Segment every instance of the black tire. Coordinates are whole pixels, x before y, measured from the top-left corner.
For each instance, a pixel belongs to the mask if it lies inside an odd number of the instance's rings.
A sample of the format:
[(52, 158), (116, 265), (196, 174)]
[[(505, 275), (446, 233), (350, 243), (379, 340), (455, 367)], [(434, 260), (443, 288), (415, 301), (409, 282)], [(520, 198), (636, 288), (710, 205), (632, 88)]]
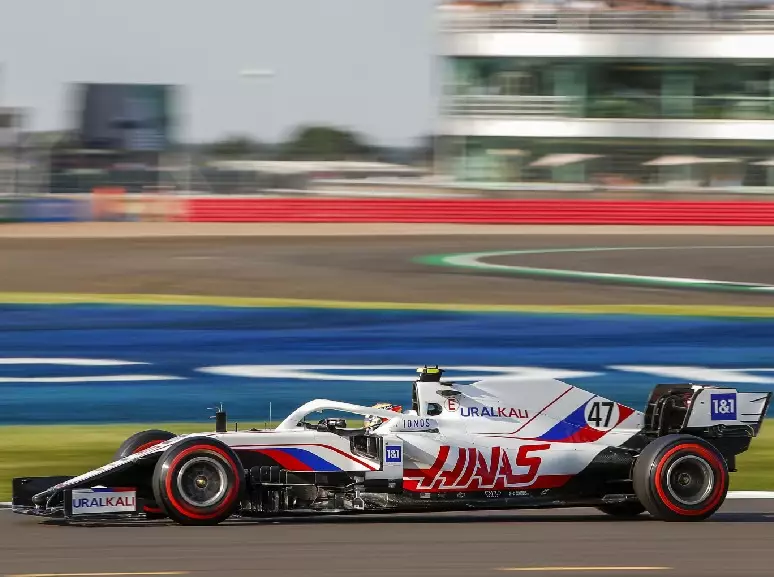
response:
[(113, 461), (118, 460), (146, 449), (154, 445), (173, 438), (177, 436), (170, 432), (161, 430), (147, 430), (136, 433), (128, 438), (122, 443), (113, 456)]
[(625, 501), (627, 502), (604, 504), (597, 507), (597, 509), (606, 514), (618, 518), (634, 518), (640, 515), (646, 511), (646, 508), (640, 502), (630, 501)]
[(244, 470), (238, 456), (224, 443), (207, 437), (193, 437), (167, 448), (155, 466), (152, 483), (155, 500), (169, 517), (180, 524), (189, 525), (215, 525), (230, 517), (236, 510), (240, 502), (244, 480)]
[(729, 474), (725, 459), (714, 446), (700, 438), (689, 435), (669, 435), (657, 439), (648, 445), (636, 459), (633, 471), (633, 482), (635, 494), (652, 516), (665, 521), (698, 521), (708, 518), (718, 510), (725, 500), (729, 484)]
[[(162, 430), (147, 430), (136, 433), (125, 440), (115, 453), (113, 457), (114, 461), (118, 460), (139, 452), (157, 444), (173, 438), (177, 436), (170, 432)], [(162, 519), (167, 517), (160, 507), (155, 503), (148, 503), (142, 507), (147, 519)]]

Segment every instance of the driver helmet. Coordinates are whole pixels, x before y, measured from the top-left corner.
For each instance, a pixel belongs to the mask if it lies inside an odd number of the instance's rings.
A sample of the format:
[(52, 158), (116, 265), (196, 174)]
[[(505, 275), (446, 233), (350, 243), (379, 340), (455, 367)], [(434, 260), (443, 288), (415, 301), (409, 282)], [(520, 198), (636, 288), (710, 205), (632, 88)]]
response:
[[(390, 419), (376, 415), (366, 415), (364, 419), (364, 427), (369, 428), (382, 424)], [(389, 403), (378, 403), (372, 406), (378, 409), (394, 411), (398, 413), (402, 412), (402, 406)]]

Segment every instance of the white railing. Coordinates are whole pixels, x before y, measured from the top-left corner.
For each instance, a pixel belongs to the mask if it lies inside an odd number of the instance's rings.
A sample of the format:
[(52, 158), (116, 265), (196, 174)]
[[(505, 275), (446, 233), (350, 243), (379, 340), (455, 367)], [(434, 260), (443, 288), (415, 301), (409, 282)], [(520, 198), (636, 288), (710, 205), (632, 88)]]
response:
[(683, 118), (713, 120), (760, 120), (774, 118), (774, 98), (750, 96), (712, 96), (708, 97), (692, 96), (663, 97), (657, 96), (598, 96), (586, 99), (585, 104), (579, 97), (563, 96), (462, 95), (450, 95), (445, 97), (443, 112), (451, 116), (524, 116), (608, 118)]
[(447, 96), (444, 103), (444, 113), (451, 115), (509, 116), (564, 116), (569, 117), (578, 115), (578, 109), (579, 99), (565, 96), (519, 96), (497, 95), (460, 95), (460, 96)]
[(727, 33), (731, 32), (748, 33), (774, 33), (774, 10), (690, 10), (669, 11), (654, 10), (650, 11), (594, 10), (573, 10), (567, 9), (547, 10), (493, 9), (466, 9), (446, 6), (440, 9), (441, 28), (445, 32), (473, 32), (519, 30), (535, 32), (580, 32), (647, 33), (680, 32)]

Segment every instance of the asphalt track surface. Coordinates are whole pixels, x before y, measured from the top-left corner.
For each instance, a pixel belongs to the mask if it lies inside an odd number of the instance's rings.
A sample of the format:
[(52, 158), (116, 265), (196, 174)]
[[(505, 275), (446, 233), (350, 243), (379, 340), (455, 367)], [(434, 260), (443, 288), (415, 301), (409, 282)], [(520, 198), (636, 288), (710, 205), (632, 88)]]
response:
[[(0, 239), (0, 292), (131, 293), (428, 303), (551, 305), (669, 304), (674, 305), (773, 305), (774, 294), (727, 293), (535, 279), (433, 266), (412, 262), (416, 256), (453, 253), (584, 247), (675, 247), (666, 249), (593, 253), (559, 253), (507, 258), (506, 263), (630, 274), (649, 274), (739, 282), (774, 283), (774, 235), (719, 236), (659, 235), (541, 235), (330, 237), (213, 237), (101, 239)], [(754, 247), (747, 249), (721, 249), (730, 246)]]
[[(391, 575), (411, 576), (502, 575), (604, 575), (737, 576), (773, 574), (774, 501), (729, 501), (715, 518), (703, 523), (670, 524), (648, 520), (616, 521), (592, 511), (484, 513), (236, 522), (213, 528), (178, 527), (161, 522), (134, 526), (66, 527), (0, 511), (0, 575), (121, 574), (184, 574), (218, 577), (254, 575)], [(432, 254), (579, 247), (679, 247), (674, 250), (621, 253), (553, 254), (501, 261), (513, 264), (634, 274), (657, 274), (742, 282), (774, 283), (774, 234), (747, 234), (740, 236), (669, 234), (529, 235), (403, 236), (235, 237), (70, 239), (0, 238), (0, 292), (142, 293), (406, 302), (539, 305), (578, 304), (773, 305), (774, 295), (710, 292), (540, 280), (435, 267), (411, 262), (414, 257)], [(734, 246), (758, 246), (750, 250), (679, 249), (685, 247)]]
[(0, 575), (127, 574), (174, 574), (207, 577), (239, 577), (258, 575), (308, 576), (312, 575), (363, 576), (399, 576), (596, 575), (662, 575), (670, 577), (727, 576), (770, 576), (772, 572), (772, 542), (774, 538), (774, 504), (770, 501), (728, 501), (717, 515), (705, 522), (676, 524), (655, 521), (645, 515), (634, 521), (613, 520), (590, 509), (536, 512), (531, 511), (281, 520), (237, 521), (214, 527), (183, 527), (158, 521), (133, 525), (63, 526), (0, 511)]

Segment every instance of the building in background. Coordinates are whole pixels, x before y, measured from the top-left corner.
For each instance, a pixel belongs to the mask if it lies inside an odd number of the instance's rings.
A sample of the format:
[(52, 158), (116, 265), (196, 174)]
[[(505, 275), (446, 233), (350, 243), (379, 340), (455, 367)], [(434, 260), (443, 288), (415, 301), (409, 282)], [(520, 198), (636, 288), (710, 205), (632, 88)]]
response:
[(176, 87), (167, 85), (139, 84), (81, 84), (74, 87), (77, 105), (78, 137), (83, 148), (119, 151), (130, 153), (159, 153), (169, 150), (175, 139), (174, 131), (177, 127), (174, 121), (178, 108)]
[(121, 187), (133, 193), (174, 186), (183, 171), (174, 169), (185, 161), (173, 162), (178, 144), (180, 87), (170, 85), (85, 83), (71, 85), (70, 90), (72, 117), (68, 140), (57, 143), (50, 151), (50, 191), (55, 192), (88, 192), (99, 187)]
[(471, 0), (445, 3), (440, 8), (443, 47), (444, 81), (439, 158), (443, 169), (462, 181), (578, 183), (615, 186), (724, 187), (774, 187), (774, 10), (762, 3), (744, 5), (728, 0), (703, 4), (696, 0), (689, 4), (631, 0), (552, 2), (496, 2)]
[(20, 174), (20, 153), (21, 135), (25, 119), (25, 111), (19, 108), (4, 106), (0, 106), (0, 195), (11, 194), (16, 191), (16, 184)]

